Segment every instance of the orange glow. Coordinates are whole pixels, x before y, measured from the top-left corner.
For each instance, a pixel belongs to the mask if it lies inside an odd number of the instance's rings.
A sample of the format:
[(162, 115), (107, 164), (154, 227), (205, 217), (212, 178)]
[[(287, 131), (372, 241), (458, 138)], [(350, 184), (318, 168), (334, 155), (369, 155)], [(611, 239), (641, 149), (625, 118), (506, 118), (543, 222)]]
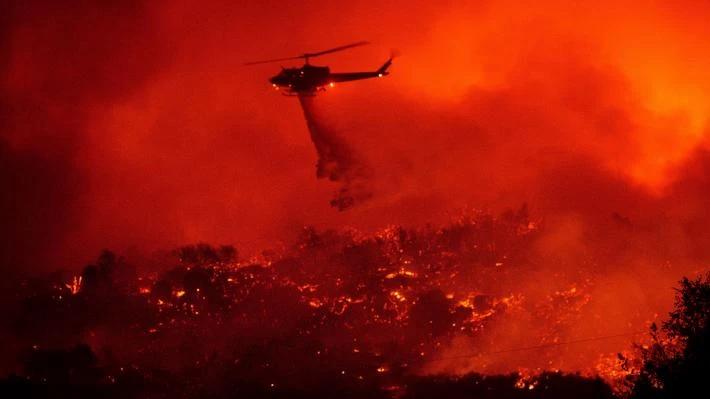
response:
[(385, 276), (386, 279), (392, 279), (398, 276), (409, 277), (415, 277), (417, 276), (416, 272), (411, 271), (403, 268), (400, 268), (400, 270), (396, 272), (390, 273), (386, 275)]
[[(573, 3), (554, 0), (529, 2), (507, 0), (492, 2), (423, 2), (412, 4), (365, 1), (351, 7), (328, 3), (321, 12), (338, 16), (338, 25), (320, 18), (307, 7), (283, 5), (265, 10), (254, 5), (240, 9), (238, 21), (227, 17), (234, 6), (225, 4), (207, 8), (179, 0), (170, 8), (151, 7), (134, 20), (102, 20), (102, 29), (80, 23), (77, 31), (90, 40), (75, 52), (58, 56), (67, 38), (59, 19), (42, 14), (28, 20), (12, 34), (11, 52), (3, 83), (15, 96), (24, 96), (39, 115), (18, 113), (2, 138), (10, 147), (58, 160), (79, 186), (65, 187), (58, 193), (76, 222), (56, 223), (58, 231), (36, 227), (62, 242), (51, 246), (52, 258), (80, 264), (102, 248), (127, 248), (139, 241), (147, 247), (170, 247), (186, 241), (244, 241), (246, 254), (290, 238), (301, 223), (329, 227), (348, 225), (370, 229), (391, 223), (441, 221), (442, 215), (465, 206), (506, 206), (525, 201), (543, 208), (551, 192), (540, 181), (550, 181), (547, 170), (556, 151), (573, 152), (604, 171), (653, 189), (654, 196), (672, 191), (677, 169), (704, 144), (710, 110), (706, 24), (701, 17), (709, 11), (703, 2), (615, 2)], [(244, 58), (303, 52), (332, 45), (321, 32), (327, 31), (334, 42), (346, 37), (381, 38), (370, 46), (317, 60), (334, 71), (369, 70), (385, 60), (392, 47), (402, 50), (386, 80), (348, 84), (347, 95), (324, 99), (332, 117), (354, 130), (343, 132), (377, 168), (379, 196), (369, 206), (346, 214), (331, 212), (325, 196), (331, 191), (311, 177), (313, 150), (299, 107), (289, 99), (260, 96), (266, 79), (279, 71), (279, 65), (243, 68)], [(46, 131), (67, 131), (67, 148), (53, 145)], [(198, 34), (178, 22), (200, 15)], [(83, 242), (81, 251), (61, 249), (70, 242)], [(80, 80), (80, 71), (105, 71)], [(253, 153), (272, 153), (267, 164)], [(46, 114), (45, 129), (32, 124)], [(274, 12), (294, 18), (270, 18)], [(402, 26), (418, 26), (416, 35)], [(111, 34), (125, 31), (125, 41)], [(143, 41), (141, 49), (128, 44)], [(471, 184), (460, 184), (466, 175)]]
[[(128, 5), (118, 13), (92, 1), (69, 7), (19, 5), (8, 13), (0, 89), (7, 105), (0, 133), (1, 185), (12, 197), (0, 212), (4, 224), (0, 265), (17, 265), (17, 271), (70, 270), (52, 283), (53, 295), (66, 303), (103, 292), (108, 276), (120, 281), (131, 267), (111, 269), (97, 262), (82, 275), (79, 270), (107, 247), (159, 275), (166, 266), (143, 261), (187, 243), (232, 243), (239, 251), (232, 262), (211, 253), (197, 265), (184, 266), (164, 291), (144, 280), (129, 289), (166, 316), (165, 326), (142, 325), (139, 335), (169, 330), (166, 326), (210, 318), (229, 296), (245, 301), (280, 284), (289, 287), (289, 304), (307, 315), (329, 315), (323, 323), (362, 315), (379, 335), (419, 330), (452, 338), (405, 343), (419, 363), (408, 367), (414, 373), (509, 372), (522, 364), (532, 369), (599, 370), (609, 381), (627, 376), (603, 356), (628, 348), (628, 338), (562, 349), (544, 346), (641, 326), (654, 314), (666, 314), (671, 302), (665, 293), (679, 275), (705, 270), (710, 262), (710, 50), (710, 3), (701, 1), (448, 1), (268, 2), (199, 2), (179, 0), (165, 4)], [(275, 93), (281, 88), (266, 81), (282, 69), (302, 65), (301, 59), (245, 68), (243, 61), (301, 54), (361, 39), (373, 44), (308, 61), (336, 72), (376, 71), (395, 47), (401, 51), (384, 78), (337, 84), (328, 82), (313, 99), (314, 116), (328, 128), (319, 142), (306, 120), (302, 101)], [(318, 154), (334, 152), (339, 163), (365, 165), (345, 187), (338, 172), (323, 178)], [(239, 280), (258, 281), (258, 273), (235, 277), (249, 265), (262, 265), (264, 274), (303, 269), (302, 275), (284, 280), (275, 277), (256, 287)], [(371, 188), (365, 201), (340, 212), (330, 199), (362, 186)], [(378, 336), (366, 343), (349, 341), (341, 346), (349, 357), (363, 357)], [(222, 264), (215, 275), (191, 286), (186, 282), (213, 261)], [(388, 359), (376, 357), (368, 372), (389, 372)], [(213, 292), (203, 287), (224, 272), (234, 273)], [(520, 389), (540, 389), (531, 373), (518, 381)], [(265, 312), (278, 306), (266, 300), (252, 305)], [(508, 353), (509, 348), (538, 347), (542, 350)], [(244, 334), (255, 334), (256, 326), (245, 325)], [(340, 151), (317, 148), (325, 142)], [(486, 333), (491, 342), (472, 339)], [(355, 284), (351, 275), (366, 276)], [(219, 330), (231, 330), (227, 320)]]

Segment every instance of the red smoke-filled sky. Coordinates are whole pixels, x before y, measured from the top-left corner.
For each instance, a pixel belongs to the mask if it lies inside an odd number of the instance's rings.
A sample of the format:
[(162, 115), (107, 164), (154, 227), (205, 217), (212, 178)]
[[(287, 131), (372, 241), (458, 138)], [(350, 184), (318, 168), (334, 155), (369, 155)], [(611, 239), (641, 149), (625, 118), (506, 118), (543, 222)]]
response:
[[(0, 16), (0, 150), (3, 230), (2, 263), (31, 271), (83, 265), (105, 247), (121, 251), (133, 246), (147, 251), (201, 241), (234, 244), (245, 254), (292, 240), (303, 226), (376, 228), (391, 224), (417, 225), (441, 222), (467, 208), (498, 210), (528, 202), (533, 215), (550, 221), (559, 237), (601, 235), (600, 248), (613, 239), (613, 214), (645, 228), (643, 237), (654, 244), (669, 242), (667, 256), (696, 261), (706, 260), (709, 180), (706, 174), (710, 161), (705, 149), (710, 99), (708, 26), (709, 4), (692, 1), (594, 2), (534, 1), (363, 1), (346, 3), (327, 1), (200, 2), (183, 0), (166, 3), (131, 1), (59, 3), (47, 1), (19, 1)], [(357, 207), (341, 213), (328, 204), (336, 185), (315, 178), (316, 156), (298, 100), (273, 93), (266, 78), (278, 72), (279, 64), (243, 67), (245, 61), (316, 51), (359, 40), (369, 40), (373, 44), (312, 61), (339, 71), (373, 70), (386, 60), (393, 48), (399, 52), (388, 78), (342, 84), (317, 99), (339, 131), (374, 169), (375, 197)], [(577, 245), (553, 238), (551, 249)]]

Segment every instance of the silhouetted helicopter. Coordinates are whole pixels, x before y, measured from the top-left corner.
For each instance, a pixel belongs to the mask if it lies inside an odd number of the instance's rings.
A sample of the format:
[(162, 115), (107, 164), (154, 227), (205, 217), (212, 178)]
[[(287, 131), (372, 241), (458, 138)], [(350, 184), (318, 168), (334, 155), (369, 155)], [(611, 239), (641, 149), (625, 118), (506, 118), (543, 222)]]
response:
[(362, 41), (314, 53), (307, 53), (293, 57), (281, 58), (245, 63), (245, 65), (252, 65), (298, 59), (305, 59), (305, 64), (299, 68), (286, 68), (282, 67), (282, 71), (278, 74), (269, 79), (273, 87), (277, 90), (284, 88), (284, 95), (315, 95), (317, 92), (326, 90), (329, 87), (333, 87), (335, 83), (349, 81), (381, 77), (388, 75), (387, 70), (392, 62), (392, 55), (377, 71), (367, 72), (359, 72), (331, 73), (329, 67), (312, 66), (308, 59), (368, 44), (366, 41)]

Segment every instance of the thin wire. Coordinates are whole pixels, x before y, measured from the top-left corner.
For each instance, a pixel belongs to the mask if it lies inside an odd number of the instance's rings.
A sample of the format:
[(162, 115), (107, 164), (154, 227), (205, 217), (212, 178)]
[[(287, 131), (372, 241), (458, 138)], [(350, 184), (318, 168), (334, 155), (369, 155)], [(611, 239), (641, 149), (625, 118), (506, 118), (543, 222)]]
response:
[(475, 354), (457, 355), (458, 356), (442, 357), (429, 360), (430, 362), (444, 360), (477, 357), (483, 355), (489, 355), (506, 353), (530, 350), (541, 349), (552, 347), (569, 345), (587, 342), (604, 340), (647, 333), (647, 331), (639, 331), (635, 332), (625, 333), (603, 336), (585, 338), (569, 341), (546, 344), (526, 347), (512, 348), (495, 351), (483, 352), (479, 352)]

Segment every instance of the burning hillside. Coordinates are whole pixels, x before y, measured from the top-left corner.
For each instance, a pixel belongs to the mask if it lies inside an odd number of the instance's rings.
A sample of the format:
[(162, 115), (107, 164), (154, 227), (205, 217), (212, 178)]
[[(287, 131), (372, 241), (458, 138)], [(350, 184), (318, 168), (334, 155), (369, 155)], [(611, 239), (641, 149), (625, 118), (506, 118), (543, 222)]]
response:
[(585, 269), (546, 277), (553, 281), (542, 281), (535, 249), (545, 227), (529, 218), (526, 208), (494, 217), (479, 212), (446, 226), (411, 229), (391, 227), (370, 235), (355, 231), (319, 231), (305, 228), (298, 242), (288, 249), (268, 251), (253, 259), (241, 259), (233, 246), (214, 247), (204, 244), (181, 248), (145, 266), (104, 251), (97, 263), (86, 267), (80, 275), (28, 280), (13, 288), (12, 300), (5, 307), (10, 345), (5, 370), (39, 382), (120, 384), (124, 389), (146, 389), (158, 392), (185, 391), (187, 396), (224, 395), (228, 392), (310, 392), (328, 386), (331, 394), (377, 392), (385, 396), (406, 394), (408, 385), (418, 386), (417, 376), (444, 373), (458, 375), (470, 372), (489, 374), (521, 373), (511, 384), (530, 391), (547, 378), (539, 372), (580, 371), (591, 377), (601, 372), (610, 384), (618, 384), (625, 375), (615, 354), (639, 340), (653, 314), (640, 310), (636, 317), (626, 317), (622, 330), (594, 310), (602, 303), (606, 276)]

